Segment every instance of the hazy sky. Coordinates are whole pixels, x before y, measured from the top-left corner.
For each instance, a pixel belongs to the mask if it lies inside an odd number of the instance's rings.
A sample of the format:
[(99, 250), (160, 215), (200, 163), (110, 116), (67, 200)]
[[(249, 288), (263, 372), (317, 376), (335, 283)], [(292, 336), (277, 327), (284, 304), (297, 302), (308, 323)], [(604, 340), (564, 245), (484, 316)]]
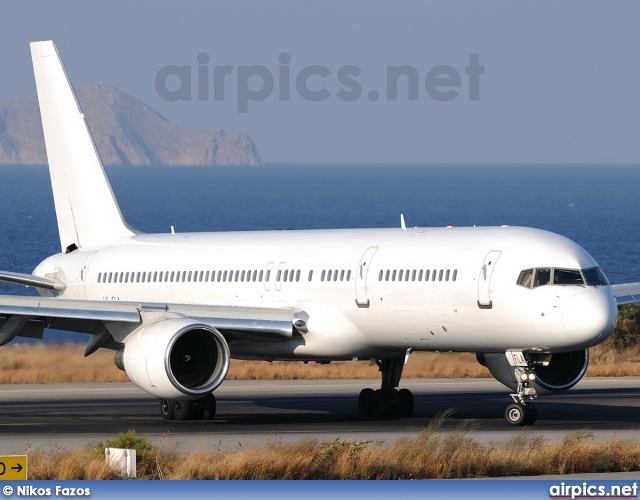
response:
[[(100, 82), (112, 84), (146, 103), (173, 122), (190, 128), (222, 128), (249, 133), (266, 162), (573, 163), (640, 163), (640, 39), (638, 33), (640, 2), (512, 2), (445, 1), (437, 2), (299, 2), (180, 2), (156, 0), (133, 2), (3, 2), (0, 34), (1, 102), (35, 91), (28, 44), (32, 40), (54, 39), (74, 84)], [(388, 96), (388, 74), (401, 65), (404, 76), (398, 77), (397, 101)], [(172, 64), (192, 75), (191, 88), (175, 74), (162, 76), (162, 69)], [(215, 66), (228, 66), (224, 86), (215, 84)], [(182, 100), (167, 100), (167, 91), (176, 97)], [(160, 71), (161, 93), (156, 89)], [(409, 90), (409, 79), (417, 85)]]

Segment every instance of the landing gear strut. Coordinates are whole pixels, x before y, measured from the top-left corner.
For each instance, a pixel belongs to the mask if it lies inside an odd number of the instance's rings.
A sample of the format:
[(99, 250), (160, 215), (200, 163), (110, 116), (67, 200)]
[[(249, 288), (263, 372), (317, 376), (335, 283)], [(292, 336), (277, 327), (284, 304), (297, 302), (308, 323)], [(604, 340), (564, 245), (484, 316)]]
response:
[(394, 417), (400, 417), (407, 418), (413, 416), (414, 404), (414, 399), (412, 393), (407, 389), (397, 390), (400, 380), (405, 360), (405, 357), (401, 357), (376, 361), (382, 376), (382, 381), (381, 388), (375, 391), (369, 388), (361, 390), (358, 403), (360, 412), (363, 417), (385, 418)]
[(513, 402), (505, 410), (504, 416), (509, 425), (518, 426), (533, 425), (537, 419), (538, 413), (534, 403), (528, 402), (538, 397), (535, 389), (531, 384), (536, 380), (535, 369), (535, 364), (528, 354), (520, 352), (508, 352), (507, 355), (509, 362), (514, 368), (514, 373), (518, 383), (516, 393), (511, 395)]
[(212, 420), (216, 412), (216, 401), (213, 393), (206, 396), (195, 400), (173, 400), (163, 399), (160, 403), (160, 410), (162, 417), (166, 420)]

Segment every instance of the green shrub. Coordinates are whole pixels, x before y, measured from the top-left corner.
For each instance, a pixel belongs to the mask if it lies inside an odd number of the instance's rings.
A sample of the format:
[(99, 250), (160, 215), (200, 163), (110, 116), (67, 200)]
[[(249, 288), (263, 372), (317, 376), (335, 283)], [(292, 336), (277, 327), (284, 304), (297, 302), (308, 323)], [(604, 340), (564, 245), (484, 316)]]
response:
[(619, 307), (617, 325), (615, 331), (605, 343), (608, 344), (618, 351), (638, 347), (640, 344), (640, 304), (628, 304)]

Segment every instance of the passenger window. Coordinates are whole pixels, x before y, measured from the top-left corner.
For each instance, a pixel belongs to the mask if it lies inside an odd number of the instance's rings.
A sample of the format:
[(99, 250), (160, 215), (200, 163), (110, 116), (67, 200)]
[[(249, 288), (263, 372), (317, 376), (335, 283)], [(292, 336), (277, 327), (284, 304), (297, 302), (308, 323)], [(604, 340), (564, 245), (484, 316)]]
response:
[(457, 270), (456, 268), (453, 272), (452, 281), (454, 281), (455, 282), (457, 278)]
[(308, 277), (308, 281), (311, 282), (312, 280), (313, 274), (313, 270), (310, 270), (309, 273)]
[(412, 271), (411, 280), (414, 281), (416, 280), (416, 275), (417, 273), (415, 269)]
[(340, 281), (344, 281), (345, 270), (341, 270), (340, 275)]
[(398, 275), (398, 281), (402, 281), (403, 275), (403, 270), (401, 270), (403, 269), (399, 270)]
[(301, 271), (299, 270), (296, 271), (295, 281), (298, 282), (299, 282), (300, 276)]
[(222, 280), (223, 282), (227, 282), (227, 279), (228, 271), (225, 270), (223, 274)]
[(441, 281), (442, 281), (443, 275), (443, 271), (442, 268), (439, 272), (438, 280)]
[(553, 285), (585, 285), (579, 270), (572, 270), (554, 269), (553, 274)]
[(423, 270), (419, 270), (418, 275), (418, 281), (422, 281), (423, 274)]
[(337, 281), (338, 279), (338, 272), (340, 272), (336, 269), (335, 271), (334, 269), (334, 279), (332, 280)]
[(533, 287), (537, 287), (547, 285), (550, 283), (550, 278), (551, 272), (549, 268), (543, 268), (541, 269), (537, 269), (535, 273), (535, 277)]
[(379, 273), (379, 281), (382, 281), (384, 272), (382, 271), (384, 270), (380, 270)]
[(325, 279), (325, 270), (323, 270), (321, 274), (321, 281), (324, 281)]
[(450, 270), (446, 270), (445, 277), (445, 281), (449, 281), (450, 274)]
[(97, 283), (100, 283), (101, 281), (102, 274), (101, 271), (98, 275), (97, 279)]
[(280, 282), (282, 274), (282, 270), (278, 270), (277, 273), (276, 281), (279, 282)]
[(253, 272), (252, 281), (255, 282), (257, 280), (258, 272), (259, 271), (255, 270)]
[[(266, 272), (265, 281), (268, 282), (270, 281), (270, 276), (271, 270), (267, 270)], [(261, 278), (262, 276), (263, 270), (262, 272), (261, 270)], [(262, 281), (262, 279), (259, 280)]]
[(112, 272), (110, 272), (108, 278), (108, 283), (111, 283), (112, 281)]
[(385, 274), (385, 281), (389, 281), (390, 274), (390, 270), (387, 270)]
[(395, 270), (393, 270), (392, 275), (392, 281), (395, 281), (396, 279), (397, 271)]
[(352, 270), (348, 270), (347, 272), (347, 276), (346, 280), (349, 281), (350, 281), (351, 271)]

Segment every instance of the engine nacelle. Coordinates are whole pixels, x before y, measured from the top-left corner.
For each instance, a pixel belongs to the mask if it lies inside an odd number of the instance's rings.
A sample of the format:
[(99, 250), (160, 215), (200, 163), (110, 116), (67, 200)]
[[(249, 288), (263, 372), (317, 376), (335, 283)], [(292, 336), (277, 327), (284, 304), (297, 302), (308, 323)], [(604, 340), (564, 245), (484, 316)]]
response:
[(220, 332), (214, 328), (190, 319), (169, 319), (146, 326), (131, 334), (124, 341), (125, 347), (116, 353), (116, 365), (125, 371), (133, 383), (150, 394), (165, 399), (195, 399), (209, 394), (220, 385), (225, 378), (229, 369), (230, 353), (226, 341)]
[[(535, 370), (536, 378), (532, 385), (541, 396), (554, 394), (568, 390), (581, 380), (587, 370), (590, 352), (586, 349), (577, 351), (553, 354), (547, 366), (537, 365)], [(510, 365), (504, 353), (477, 353), (477, 358), (480, 363), (488, 368), (494, 378), (506, 386), (515, 391), (518, 383), (515, 377), (515, 368)]]

